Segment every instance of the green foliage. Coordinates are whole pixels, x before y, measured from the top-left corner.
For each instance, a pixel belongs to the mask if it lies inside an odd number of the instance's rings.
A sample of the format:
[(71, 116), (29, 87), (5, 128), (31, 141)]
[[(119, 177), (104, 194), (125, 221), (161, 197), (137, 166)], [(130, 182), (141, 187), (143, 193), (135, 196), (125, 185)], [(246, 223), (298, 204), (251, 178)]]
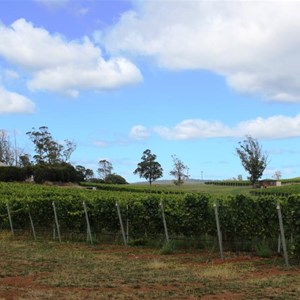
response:
[(141, 157), (142, 161), (138, 164), (138, 166), (134, 172), (134, 174), (139, 174), (140, 178), (145, 178), (149, 183), (151, 185), (153, 181), (157, 180), (163, 176), (163, 170), (160, 164), (156, 160), (156, 155), (151, 153), (151, 150), (148, 149), (143, 152), (143, 156)]
[(220, 222), (223, 239), (226, 246), (234, 250), (253, 249), (253, 241), (276, 240), (279, 233), (279, 226), (276, 205), (279, 200), (281, 204), (286, 237), (293, 237), (288, 243), (295, 256), (300, 257), (300, 195), (292, 195), (288, 197), (240, 195), (216, 198), (205, 194), (194, 193), (178, 194), (159, 194), (102, 190), (70, 189), (41, 185), (0, 182), (0, 228), (10, 228), (5, 204), (9, 203), (15, 228), (31, 228), (27, 212), (29, 207), (35, 226), (51, 230), (54, 221), (52, 201), (55, 201), (58, 216), (62, 233), (67, 230), (86, 232), (86, 224), (82, 202), (85, 201), (87, 206), (93, 233), (111, 233), (115, 234), (121, 232), (115, 202), (119, 203), (124, 224), (129, 223), (130, 239), (143, 241), (155, 238), (161, 239), (164, 235), (161, 210), (159, 204), (163, 200), (165, 211), (165, 215), (170, 237), (176, 236), (193, 239), (208, 236), (217, 237), (213, 204), (218, 200)]
[(239, 157), (244, 168), (249, 174), (248, 180), (254, 185), (262, 175), (268, 163), (268, 155), (263, 153), (262, 154), (262, 149), (257, 140), (248, 135), (245, 140), (239, 143), (240, 147), (235, 149)]
[(121, 176), (117, 174), (110, 174), (105, 177), (105, 183), (110, 184), (128, 184), (126, 180), (126, 179)]
[(272, 256), (272, 251), (269, 246), (267, 242), (266, 241), (262, 241), (256, 245), (255, 250), (257, 256), (265, 258), (268, 258)]
[(25, 181), (31, 174), (31, 169), (29, 168), (21, 168), (12, 166), (8, 166), (6, 167), (0, 167), (0, 181), (7, 182), (21, 181)]
[(174, 244), (171, 242), (165, 242), (159, 253), (162, 255), (170, 255), (174, 253), (175, 249)]
[(56, 182), (77, 182), (81, 180), (82, 179), (79, 175), (77, 171), (72, 165), (65, 163), (54, 166), (46, 165), (36, 165), (32, 167), (33, 171), (34, 181), (37, 183), (44, 183), (45, 181)]

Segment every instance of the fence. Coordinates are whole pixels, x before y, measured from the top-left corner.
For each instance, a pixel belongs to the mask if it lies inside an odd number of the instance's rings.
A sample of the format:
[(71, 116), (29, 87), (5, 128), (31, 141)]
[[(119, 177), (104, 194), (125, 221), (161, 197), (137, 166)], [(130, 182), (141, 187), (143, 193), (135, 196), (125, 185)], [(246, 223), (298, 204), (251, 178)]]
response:
[(120, 233), (125, 246), (134, 239), (164, 236), (167, 243), (179, 237), (190, 238), (200, 238), (210, 236), (217, 242), (221, 259), (225, 258), (224, 249), (243, 250), (242, 243), (246, 241), (250, 242), (246, 250), (253, 248), (253, 242), (258, 243), (268, 240), (278, 241), (277, 247), (278, 251), (282, 249), (286, 264), (289, 265), (288, 254), (289, 246), (286, 241), (287, 233), (289, 237), (288, 242), (293, 244), (296, 256), (300, 251), (297, 243), (299, 234), (299, 211), (300, 203), (298, 195), (285, 200), (281, 199), (282, 204), (273, 198), (265, 198), (255, 199), (241, 195), (217, 201), (211, 199), (207, 196), (189, 194), (179, 200), (174, 201), (170, 198), (163, 199), (153, 196), (147, 198), (142, 201), (133, 201), (126, 203), (115, 201), (54, 201), (46, 200), (27, 203), (23, 201), (0, 202), (0, 223), (2, 229), (10, 229), (13, 236), (17, 229), (31, 230), (33, 239), (37, 238), (37, 228), (48, 228), (53, 231), (53, 238), (63, 241), (64, 232), (73, 231), (81, 234), (85, 232), (87, 241), (93, 245), (96, 234), (110, 233), (115, 235)]

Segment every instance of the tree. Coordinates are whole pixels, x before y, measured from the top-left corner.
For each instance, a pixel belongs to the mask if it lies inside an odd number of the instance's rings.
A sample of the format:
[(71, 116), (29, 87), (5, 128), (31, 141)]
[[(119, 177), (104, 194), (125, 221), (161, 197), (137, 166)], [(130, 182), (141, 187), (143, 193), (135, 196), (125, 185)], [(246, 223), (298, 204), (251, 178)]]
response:
[(112, 163), (105, 159), (99, 161), (99, 168), (97, 170), (99, 175), (101, 179), (105, 180), (108, 175), (110, 175), (113, 169)]
[(71, 155), (75, 150), (76, 146), (74, 142), (67, 140), (64, 141), (65, 145), (59, 143), (54, 140), (51, 134), (46, 126), (41, 126), (38, 131), (33, 128), (33, 130), (26, 133), (34, 144), (36, 153), (33, 157), (37, 164), (51, 164), (49, 165), (60, 164), (66, 162), (70, 159)]
[(6, 164), (7, 165), (12, 166), (14, 163), (14, 150), (11, 144), (8, 134), (4, 130), (0, 130), (0, 162), (2, 162)]
[(140, 174), (138, 175), (142, 178), (145, 178), (149, 183), (151, 185), (153, 181), (154, 181), (163, 176), (163, 170), (160, 164), (156, 160), (156, 155), (151, 153), (151, 150), (148, 149), (143, 152), (143, 156), (141, 158), (142, 162), (138, 163), (136, 170), (132, 173), (136, 174)]
[(31, 157), (27, 154), (23, 154), (25, 155), (21, 155), (19, 158), (19, 166), (22, 167), (27, 167), (31, 165), (30, 158)]
[(275, 171), (275, 172), (273, 176), (274, 179), (276, 180), (280, 180), (282, 176), (281, 172), (282, 171), (279, 170)]
[(175, 177), (174, 184), (179, 186), (184, 183), (185, 180), (189, 177), (188, 172), (189, 168), (185, 165), (183, 163), (180, 159), (175, 156), (177, 155), (172, 155), (173, 162), (174, 166), (172, 171), (170, 171), (170, 175)]
[(252, 184), (254, 186), (262, 175), (268, 163), (268, 154), (262, 152), (262, 148), (256, 139), (255, 139), (250, 136), (246, 136), (245, 140), (239, 143), (239, 147), (236, 148), (236, 151), (239, 157), (244, 168), (249, 174), (248, 178)]
[(76, 167), (75, 168), (78, 174), (78, 178), (80, 178), (79, 182), (80, 181), (85, 181), (91, 179), (94, 175), (94, 174), (93, 170), (85, 168), (84, 166), (80, 165), (76, 165)]

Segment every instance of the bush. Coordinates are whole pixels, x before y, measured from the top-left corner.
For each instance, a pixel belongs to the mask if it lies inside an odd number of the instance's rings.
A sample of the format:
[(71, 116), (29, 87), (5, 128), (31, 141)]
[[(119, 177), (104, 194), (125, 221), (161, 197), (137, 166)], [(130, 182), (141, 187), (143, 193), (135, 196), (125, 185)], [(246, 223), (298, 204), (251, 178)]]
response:
[(74, 167), (68, 164), (62, 164), (57, 166), (43, 165), (37, 165), (33, 168), (33, 172), (34, 180), (37, 183), (44, 183), (45, 181), (56, 182), (77, 182), (81, 179), (78, 177), (78, 173)]
[(9, 182), (21, 181), (25, 181), (31, 174), (31, 170), (28, 168), (23, 168), (11, 166), (6, 166), (8, 167), (0, 167), (0, 181)]

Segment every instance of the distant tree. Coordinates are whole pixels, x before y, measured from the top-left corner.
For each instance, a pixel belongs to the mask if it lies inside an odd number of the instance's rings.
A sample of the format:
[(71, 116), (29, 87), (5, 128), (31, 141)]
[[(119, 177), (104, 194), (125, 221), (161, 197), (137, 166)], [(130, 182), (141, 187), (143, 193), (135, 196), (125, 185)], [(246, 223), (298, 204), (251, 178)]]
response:
[(97, 170), (99, 175), (101, 179), (105, 180), (108, 175), (110, 175), (113, 169), (112, 163), (105, 159), (101, 160), (100, 160), (98, 164), (99, 164), (99, 168)]
[(274, 179), (276, 180), (280, 180), (282, 176), (281, 171), (277, 170), (277, 172), (276, 170), (273, 176)]
[(22, 167), (27, 167), (31, 165), (30, 156), (28, 154), (24, 154), (24, 155), (19, 156), (19, 166)]
[(85, 168), (84, 166), (79, 165), (78, 164), (75, 168), (78, 174), (78, 178), (81, 179), (78, 181), (84, 181), (88, 180), (94, 176), (94, 172), (90, 169)]
[(149, 183), (151, 185), (153, 181), (157, 180), (163, 176), (163, 170), (160, 164), (156, 160), (156, 155), (151, 153), (151, 150), (147, 149), (143, 152), (143, 156), (141, 158), (142, 162), (138, 163), (137, 167), (133, 173), (135, 174), (139, 174), (140, 178), (145, 178)]
[(37, 164), (48, 164), (52, 165), (61, 163), (66, 162), (70, 159), (71, 154), (75, 151), (76, 147), (75, 143), (68, 140), (64, 140), (64, 145), (59, 143), (54, 140), (51, 134), (46, 126), (42, 126), (36, 131), (34, 127), (32, 131), (27, 132), (27, 134), (32, 142), (33, 142), (35, 146), (35, 150), (36, 154), (33, 157)]
[(121, 176), (117, 174), (113, 173), (114, 174), (109, 174), (105, 179), (105, 183), (110, 184), (128, 184), (126, 180), (126, 179)]
[(88, 169), (88, 167), (85, 172), (86, 181), (87, 180), (89, 180), (93, 178), (94, 177), (94, 173), (92, 169)]
[(238, 182), (239, 181), (242, 181), (243, 179), (242, 175), (240, 173), (237, 177)]
[(186, 179), (188, 179), (189, 175), (188, 174), (189, 169), (176, 155), (172, 155), (173, 163), (173, 169), (174, 170), (170, 171), (170, 175), (175, 177), (174, 184), (179, 186), (183, 184)]
[(2, 162), (6, 164), (7, 165), (11, 166), (13, 165), (15, 160), (14, 157), (14, 150), (11, 143), (8, 135), (6, 131), (2, 130), (0, 130), (0, 162)]
[(254, 186), (262, 175), (268, 163), (268, 154), (262, 152), (262, 148), (256, 139), (255, 139), (250, 136), (246, 136), (245, 140), (239, 143), (239, 147), (236, 148), (236, 151), (239, 157), (244, 168), (249, 174), (248, 178), (252, 184)]

